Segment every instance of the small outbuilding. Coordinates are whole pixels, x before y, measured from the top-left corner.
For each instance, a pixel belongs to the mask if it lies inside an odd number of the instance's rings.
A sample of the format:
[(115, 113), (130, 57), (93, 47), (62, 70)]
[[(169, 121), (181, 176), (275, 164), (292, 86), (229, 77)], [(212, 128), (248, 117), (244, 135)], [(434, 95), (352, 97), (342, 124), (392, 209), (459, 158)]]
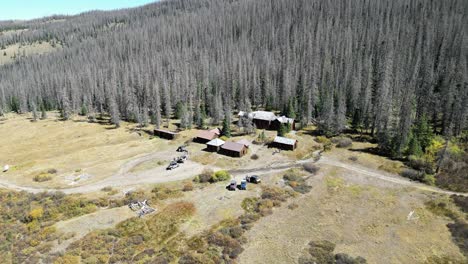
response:
[(235, 142), (226, 142), (221, 146), (220, 153), (222, 154), (233, 157), (241, 157), (247, 154), (248, 151), (246, 146), (244, 144), (240, 144)]
[(155, 129), (154, 131), (154, 135), (165, 139), (172, 140), (176, 139), (179, 135), (178, 133), (165, 130), (159, 129)]
[(287, 150), (295, 150), (297, 147), (298, 142), (296, 139), (292, 139), (278, 136), (277, 135), (272, 143), (272, 146), (280, 149)]
[(213, 152), (218, 152), (220, 149), (225, 143), (226, 142), (218, 138), (212, 140), (207, 143), (207, 150)]
[(214, 132), (206, 130), (200, 130), (196, 136), (193, 141), (196, 142), (204, 144), (216, 138), (218, 138), (218, 135)]

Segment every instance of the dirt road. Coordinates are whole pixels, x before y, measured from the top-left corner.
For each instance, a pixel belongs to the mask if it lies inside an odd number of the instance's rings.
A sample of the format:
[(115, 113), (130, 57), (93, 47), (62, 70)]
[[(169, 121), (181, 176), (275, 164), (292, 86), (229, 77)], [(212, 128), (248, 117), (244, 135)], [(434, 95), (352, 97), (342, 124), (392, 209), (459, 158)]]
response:
[(444, 194), (451, 195), (455, 194), (456, 195), (468, 196), (468, 193), (462, 193), (443, 190), (438, 188), (427, 185), (407, 179), (397, 175), (392, 175), (388, 173), (383, 172), (374, 170), (357, 165), (344, 163), (330, 158), (323, 155), (320, 160), (316, 164), (324, 164), (342, 168), (360, 173), (362, 175), (375, 178), (393, 183), (415, 188), (422, 190), (431, 192)]
[[(186, 161), (181, 167), (171, 171), (167, 171), (162, 167), (140, 172), (131, 173), (130, 170), (134, 167), (143, 162), (148, 161), (160, 155), (160, 153), (154, 153), (130, 161), (124, 164), (119, 171), (119, 172), (108, 178), (97, 182), (75, 187), (61, 189), (45, 188), (39, 188), (23, 186), (19, 186), (0, 178), (0, 187), (20, 191), (25, 191), (35, 193), (47, 191), (60, 191), (68, 194), (75, 193), (87, 193), (97, 191), (105, 187), (129, 187), (144, 184), (151, 184), (183, 180), (193, 177), (201, 172), (205, 168), (201, 164), (190, 161)], [(450, 195), (454, 194), (468, 197), (468, 193), (461, 193), (448, 191), (409, 180), (397, 175), (393, 175), (384, 172), (363, 167), (358, 165), (345, 163), (336, 160), (326, 156), (322, 156), (315, 164), (323, 164), (338, 167), (357, 172), (364, 176), (376, 178), (384, 181), (415, 188), (426, 191)], [(295, 167), (299, 167), (308, 162), (314, 162), (313, 158), (299, 161), (272, 164), (255, 169), (243, 169), (230, 171), (234, 176), (238, 176), (248, 174), (264, 174), (283, 171)]]

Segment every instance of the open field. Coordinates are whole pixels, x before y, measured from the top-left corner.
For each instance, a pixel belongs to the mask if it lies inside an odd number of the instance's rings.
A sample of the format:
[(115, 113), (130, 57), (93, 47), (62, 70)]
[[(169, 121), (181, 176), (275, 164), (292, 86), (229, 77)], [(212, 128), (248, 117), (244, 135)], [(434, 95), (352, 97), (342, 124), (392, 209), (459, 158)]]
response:
[(55, 44), (55, 47), (48, 42), (43, 42), (39, 43), (39, 42), (24, 45), (18, 44), (10, 45), (5, 47), (5, 49), (0, 49), (0, 65), (11, 63), (15, 61), (15, 57), (28, 56), (38, 55), (45, 54), (49, 53), (61, 48), (60, 44)]
[[(241, 158), (232, 158), (204, 151), (204, 145), (190, 142), (197, 130), (183, 131), (177, 140), (171, 141), (151, 137), (149, 128), (139, 129), (135, 124), (123, 123), (121, 128), (115, 129), (106, 123), (88, 123), (81, 117), (76, 117), (71, 121), (58, 121), (57, 113), (50, 112), (49, 119), (32, 123), (27, 115), (9, 115), (0, 122), (0, 165), (11, 164), (11, 170), (1, 174), (0, 183), (5, 186), (33, 192), (61, 190), (66, 193), (83, 193), (91, 199), (102, 199), (123, 198), (125, 191), (142, 189), (149, 193), (156, 185), (177, 190), (182, 194), (151, 204), (158, 210), (173, 203), (188, 202), (196, 208), (191, 216), (180, 225), (177, 236), (188, 238), (202, 234), (224, 220), (236, 218), (245, 212), (240, 206), (245, 198), (258, 197), (262, 194), (261, 186), (274, 186), (289, 190), (283, 179), (284, 172), (290, 168), (301, 168), (304, 163), (312, 162), (313, 152), (320, 147), (309, 133), (291, 133), (301, 143), (297, 152), (279, 151), (260, 145), (251, 145), (248, 155)], [(425, 206), (425, 202), (452, 193), (408, 180), (399, 176), (392, 169), (403, 167), (403, 163), (362, 151), (375, 146), (371, 144), (354, 142), (350, 149), (334, 148), (323, 156), (316, 164), (320, 169), (318, 174), (307, 179), (307, 183), (313, 187), (310, 193), (291, 198), (279, 208), (273, 209), (273, 214), (262, 218), (246, 232), (247, 242), (244, 246), (245, 250), (240, 256), (240, 263), (296, 263), (311, 240), (329, 240), (337, 245), (335, 252), (364, 257), (371, 263), (423, 263), (431, 256), (449, 256), (456, 259), (464, 258), (459, 249), (452, 241), (451, 235), (446, 225), (452, 221), (448, 218), (432, 214)], [(135, 216), (134, 212), (124, 206), (110, 209), (103, 209), (56, 223), (57, 232), (67, 235), (54, 243), (52, 252), (64, 252), (71, 243), (80, 241), (93, 231), (116, 227), (119, 223)], [(230, 170), (237, 182), (248, 174), (259, 174), (262, 178), (262, 185), (248, 184), (248, 191), (226, 191), (226, 182), (211, 184), (193, 184), (194, 190), (182, 192), (183, 187), (206, 168)], [(175, 150), (181, 144), (188, 144), (191, 159), (172, 172), (164, 170), (168, 161), (179, 155)], [(49, 181), (37, 182), (32, 179), (38, 174), (47, 174), (52, 177)], [(415, 218), (408, 221), (407, 216), (411, 211), (415, 211)], [(241, 138), (254, 139), (253, 135), (229, 139), (235, 141)], [(297, 204), (298, 208), (292, 210), (287, 207), (291, 204)], [(272, 137), (275, 132), (267, 130), (267, 136)], [(112, 187), (112, 192), (102, 191), (106, 187)], [(251, 154), (257, 154), (259, 159), (252, 159)], [(176, 128), (171, 122), (171, 130)]]
[[(125, 123), (119, 130), (107, 125), (91, 124), (78, 117), (74, 121), (61, 122), (57, 120), (57, 116), (50, 113), (49, 119), (31, 123), (27, 116), (8, 116), (7, 120), (0, 122), (0, 144), (2, 148), (0, 155), (0, 163), (9, 164), (13, 168), (7, 173), (2, 174), (3, 177), (14, 183), (30, 186), (67, 187), (98, 181), (118, 172), (121, 166), (131, 159), (157, 150), (162, 152), (170, 148), (167, 141), (157, 139), (149, 141), (149, 136), (139, 131), (133, 131), (135, 126)], [(47, 172), (52, 169), (56, 170), (50, 181), (39, 183), (33, 181), (34, 176)]]
[[(307, 247), (307, 243), (313, 240), (328, 240), (336, 244), (335, 253), (346, 253), (352, 256), (361, 256), (367, 259), (368, 263), (423, 263), (431, 256), (449, 256), (462, 260), (463, 256), (452, 240), (446, 225), (450, 220), (444, 217), (436, 216), (425, 208), (424, 202), (433, 198), (431, 194), (406, 188), (397, 185), (363, 177), (350, 171), (330, 166), (323, 165), (320, 175), (309, 180), (313, 188), (310, 193), (289, 201), (300, 206), (293, 211), (284, 206), (278, 209), (271, 215), (260, 220), (248, 234), (248, 241), (245, 252), (241, 256), (240, 263), (296, 263)], [(416, 219), (407, 220), (407, 215), (414, 210)]]
[[(51, 112), (48, 119), (31, 122), (29, 115), (8, 115), (0, 124), (0, 144), (2, 148), (0, 155), (0, 164), (10, 164), (11, 170), (2, 174), (2, 179), (11, 184), (35, 188), (39, 191), (44, 188), (53, 189), (65, 189), (81, 187), (74, 192), (84, 192), (95, 191), (107, 186), (116, 186), (133, 185), (137, 183), (156, 183), (171, 180), (180, 180), (194, 176), (206, 167), (222, 169), (253, 168), (263, 167), (274, 163), (292, 162), (296, 160), (291, 156), (295, 152), (281, 152), (259, 145), (251, 145), (248, 155), (241, 158), (233, 158), (204, 151), (205, 145), (190, 142), (197, 130), (190, 130), (181, 132), (181, 137), (174, 141), (169, 141), (157, 138), (151, 138), (149, 128), (139, 129), (136, 124), (122, 123), (121, 128), (116, 129), (106, 123), (101, 124), (89, 123), (82, 117), (76, 117), (71, 121), (58, 121), (57, 113)], [(179, 155), (175, 150), (180, 145), (188, 142), (191, 160), (173, 172), (164, 171), (168, 161)], [(312, 142), (301, 147), (304, 152), (311, 152), (313, 143), (312, 137), (308, 136), (304, 142)], [(253, 140), (255, 136), (230, 138), (233, 142), (243, 138)], [(94, 183), (100, 183), (96, 187), (86, 191), (86, 187)], [(35, 179), (48, 176), (49, 180), (42, 182)], [(250, 159), (253, 154), (259, 155), (257, 160)], [(170, 129), (176, 129), (172, 123)], [(271, 135), (275, 132), (267, 131)]]

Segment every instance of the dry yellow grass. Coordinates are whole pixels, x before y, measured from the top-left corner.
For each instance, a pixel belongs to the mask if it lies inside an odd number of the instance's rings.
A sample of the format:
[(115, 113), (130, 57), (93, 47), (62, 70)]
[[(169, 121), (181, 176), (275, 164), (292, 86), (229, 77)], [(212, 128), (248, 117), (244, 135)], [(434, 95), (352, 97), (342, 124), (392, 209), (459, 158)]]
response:
[(43, 183), (49, 187), (54, 186), (59, 187), (70, 184), (74, 181), (78, 181), (82, 178), (87, 178), (88, 182), (104, 178), (117, 172), (126, 161), (140, 155), (170, 148), (169, 141), (156, 138), (149, 141), (149, 135), (143, 132), (131, 132), (136, 128), (134, 124), (123, 123), (121, 128), (114, 130), (112, 126), (87, 123), (80, 116), (71, 121), (57, 121), (57, 114), (50, 112), (49, 119), (31, 123), (28, 115), (18, 115), (8, 114), (6, 120), (0, 123), (0, 145), (3, 149), (0, 153), (0, 164), (10, 164), (12, 170), (1, 175), (9, 180), (22, 184), (41, 186), (41, 183), (33, 182), (33, 177), (50, 169), (57, 169), (57, 173), (50, 181)]
[[(240, 257), (240, 263), (296, 263), (306, 248), (309, 241), (316, 240), (328, 240), (336, 244), (335, 253), (346, 253), (352, 256), (363, 256), (370, 263), (424, 263), (427, 258), (433, 256), (450, 256), (456, 259), (464, 259), (459, 249), (452, 241), (451, 235), (446, 226), (450, 220), (430, 213), (423, 203), (431, 197), (416, 190), (402, 189), (392, 185), (387, 187), (377, 180), (369, 180), (362, 184), (358, 176), (347, 170), (333, 170), (334, 176), (329, 176), (331, 167), (323, 166), (319, 176), (311, 178), (309, 183), (314, 187), (311, 192), (290, 201), (300, 206), (293, 211), (284, 206), (275, 210), (272, 215), (261, 219), (247, 234), (248, 242), (245, 246), (245, 250)], [(408, 213), (414, 210), (418, 218), (407, 220)]]
[(110, 228), (125, 220), (136, 216), (136, 213), (129, 209), (127, 206), (100, 210), (94, 213), (89, 214), (74, 218), (69, 220), (57, 222), (54, 226), (57, 231), (70, 238), (59, 242), (54, 248), (53, 252), (58, 252), (63, 250), (73, 242), (83, 237), (90, 232), (99, 229), (103, 229)]
[(58, 44), (54, 47), (48, 42), (44, 42), (40, 43), (36, 42), (34, 43), (25, 45), (17, 44), (7, 46), (5, 49), (0, 49), (0, 65), (6, 64), (14, 62), (15, 58), (13, 57), (19, 57), (24, 55), (29, 56), (49, 53), (61, 48), (60, 44)]
[(395, 174), (399, 174), (405, 166), (401, 161), (392, 160), (386, 157), (380, 156), (365, 152), (366, 149), (373, 148), (377, 146), (376, 144), (357, 142), (353, 142), (353, 146), (349, 149), (339, 148), (334, 148), (327, 154), (343, 162), (352, 162), (349, 157), (354, 157), (358, 159), (355, 162), (355, 163), (372, 169), (381, 170)]

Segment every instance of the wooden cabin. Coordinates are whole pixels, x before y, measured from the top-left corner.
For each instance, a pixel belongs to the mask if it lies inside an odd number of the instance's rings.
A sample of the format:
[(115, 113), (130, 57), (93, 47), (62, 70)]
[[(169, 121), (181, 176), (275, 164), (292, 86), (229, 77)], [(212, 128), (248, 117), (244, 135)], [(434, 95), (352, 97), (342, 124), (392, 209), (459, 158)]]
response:
[(271, 145), (273, 146), (271, 147), (275, 147), (279, 149), (288, 150), (295, 150), (297, 147), (298, 142), (296, 139), (292, 139), (278, 136), (276, 136), (274, 140)]
[(241, 157), (247, 154), (248, 150), (246, 146), (244, 144), (240, 144), (235, 142), (224, 142), (226, 143), (222, 145), (220, 151), (221, 154), (233, 157)]
[(155, 129), (154, 131), (154, 135), (158, 137), (170, 140), (172, 140), (176, 139), (179, 135), (179, 133), (169, 131), (160, 129)]

